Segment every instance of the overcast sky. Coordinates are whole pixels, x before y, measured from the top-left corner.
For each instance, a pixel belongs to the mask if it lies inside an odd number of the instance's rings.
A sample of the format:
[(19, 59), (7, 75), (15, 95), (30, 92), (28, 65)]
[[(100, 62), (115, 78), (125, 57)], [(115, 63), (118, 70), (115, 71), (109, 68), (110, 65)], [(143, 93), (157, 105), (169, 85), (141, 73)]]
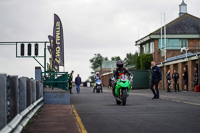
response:
[[(99, 53), (106, 57), (110, 58), (114, 56), (121, 56), (121, 58), (125, 58), (127, 52), (135, 53), (137, 49), (134, 45), (139, 36), (140, 38), (145, 36), (159, 28), (161, 24), (161, 13), (166, 12), (166, 21), (169, 22), (178, 17), (179, 10), (179, 6), (183, 0), (106, 0), (0, 0), (0, 42), (9, 41), (48, 41), (48, 35), (53, 35), (53, 17), (55, 12), (59, 16), (62, 22), (64, 30), (65, 56), (65, 70), (69, 72), (73, 69), (75, 72), (74, 78), (78, 72), (84, 81), (89, 77), (91, 71), (89, 59), (93, 57), (95, 53)], [(6, 73), (12, 75), (16, 75), (30, 77), (34, 77), (34, 70), (35, 66), (39, 66), (34, 59), (20, 59), (15, 57), (15, 46), (0, 46), (0, 73)], [(199, 7), (200, 1), (198, 0), (185, 0), (185, 2), (188, 6), (188, 13), (200, 17)]]

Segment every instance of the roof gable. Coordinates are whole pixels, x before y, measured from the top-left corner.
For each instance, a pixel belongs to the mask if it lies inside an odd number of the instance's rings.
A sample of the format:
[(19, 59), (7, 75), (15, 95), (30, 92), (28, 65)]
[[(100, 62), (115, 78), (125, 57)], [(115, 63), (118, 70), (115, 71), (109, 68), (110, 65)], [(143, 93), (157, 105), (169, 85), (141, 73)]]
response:
[[(189, 14), (185, 13), (187, 14), (185, 14), (171, 22), (166, 25), (166, 34), (174, 34), (172, 35), (179, 34), (200, 34), (200, 18), (198, 18)], [(153, 35), (160, 35), (160, 31), (162, 30), (159, 29), (151, 33)], [(164, 27), (163, 29), (163, 34), (164, 32)]]

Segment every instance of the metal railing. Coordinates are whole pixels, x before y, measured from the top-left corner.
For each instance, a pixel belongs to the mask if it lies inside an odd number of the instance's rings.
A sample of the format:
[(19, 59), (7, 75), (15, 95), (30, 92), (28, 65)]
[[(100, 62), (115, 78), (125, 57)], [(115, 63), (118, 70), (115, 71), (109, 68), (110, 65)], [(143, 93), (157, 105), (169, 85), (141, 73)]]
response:
[(44, 82), (44, 86), (48, 86), (52, 88), (53, 89), (55, 87), (60, 88), (64, 90), (68, 90), (68, 81), (67, 83), (68, 79), (68, 72), (55, 72), (51, 71), (53, 72), (41, 72), (41, 75), (42, 79), (41, 77), (43, 84)]

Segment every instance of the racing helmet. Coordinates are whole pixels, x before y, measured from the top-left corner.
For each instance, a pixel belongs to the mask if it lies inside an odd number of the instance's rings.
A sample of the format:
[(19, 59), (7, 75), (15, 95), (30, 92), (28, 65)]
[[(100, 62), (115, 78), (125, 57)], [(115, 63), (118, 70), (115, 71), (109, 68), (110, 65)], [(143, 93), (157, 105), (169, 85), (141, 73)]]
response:
[(124, 64), (122, 60), (118, 60), (116, 64), (117, 67), (119, 68), (123, 68), (123, 64)]
[(99, 72), (96, 72), (96, 75), (99, 75)]

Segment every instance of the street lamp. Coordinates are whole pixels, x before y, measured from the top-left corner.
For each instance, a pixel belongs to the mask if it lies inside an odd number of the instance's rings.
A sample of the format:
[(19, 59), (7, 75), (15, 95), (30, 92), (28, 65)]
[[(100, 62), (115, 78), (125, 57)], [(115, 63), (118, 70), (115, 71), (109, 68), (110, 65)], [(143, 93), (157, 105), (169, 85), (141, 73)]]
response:
[(184, 49), (186, 52), (186, 59), (187, 57), (187, 52), (189, 49), (185, 47), (184, 47), (182, 48), (181, 48), (180, 52), (182, 53)]

